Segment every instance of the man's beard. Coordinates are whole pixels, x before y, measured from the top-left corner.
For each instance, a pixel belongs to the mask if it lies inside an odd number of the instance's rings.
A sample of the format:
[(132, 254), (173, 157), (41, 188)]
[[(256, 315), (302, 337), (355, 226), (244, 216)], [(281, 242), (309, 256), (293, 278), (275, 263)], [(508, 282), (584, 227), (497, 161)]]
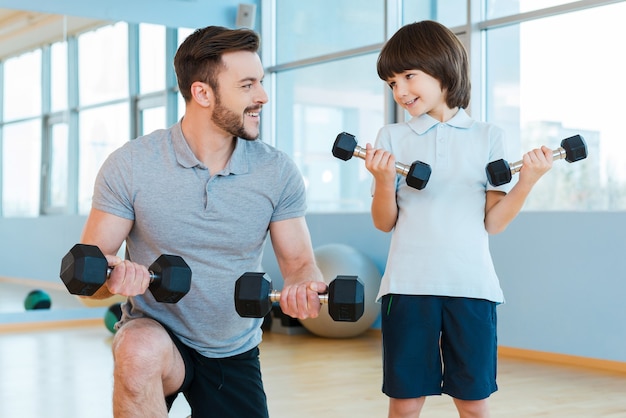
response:
[[(212, 121), (220, 128), (232, 135), (247, 140), (256, 140), (259, 136), (259, 132), (254, 136), (245, 130), (244, 120), (242, 116), (235, 113), (221, 104), (221, 101), (218, 95), (216, 95), (214, 108), (212, 116)], [(257, 109), (247, 108), (244, 113), (257, 111), (261, 108)]]

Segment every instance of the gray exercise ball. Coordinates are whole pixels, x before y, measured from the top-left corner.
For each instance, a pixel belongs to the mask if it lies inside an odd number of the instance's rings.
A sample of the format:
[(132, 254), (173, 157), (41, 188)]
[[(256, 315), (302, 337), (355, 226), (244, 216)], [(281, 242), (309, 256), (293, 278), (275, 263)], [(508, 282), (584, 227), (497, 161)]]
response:
[(319, 336), (333, 338), (347, 338), (359, 335), (369, 329), (377, 319), (380, 312), (380, 306), (375, 300), (382, 276), (380, 270), (368, 256), (350, 246), (342, 244), (326, 244), (315, 249), (315, 259), (323, 275), (325, 282), (329, 283), (339, 275), (358, 276), (364, 286), (365, 303), (364, 312), (361, 318), (355, 322), (336, 322), (330, 317), (327, 305), (323, 303), (319, 317), (301, 320), (302, 325), (310, 332)]

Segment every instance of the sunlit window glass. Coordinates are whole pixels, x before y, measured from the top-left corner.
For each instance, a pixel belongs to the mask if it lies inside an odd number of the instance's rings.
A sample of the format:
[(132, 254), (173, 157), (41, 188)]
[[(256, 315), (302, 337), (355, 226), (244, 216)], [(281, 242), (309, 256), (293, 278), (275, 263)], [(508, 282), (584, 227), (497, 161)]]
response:
[(82, 106), (128, 97), (128, 32), (126, 23), (121, 22), (114, 25), (104, 27), (97, 30), (80, 35), (78, 39), (79, 69), (79, 99)]
[(277, 79), (276, 99), (280, 108), (276, 123), (276, 146), (292, 155), (304, 176), (307, 189), (309, 211), (337, 211), (368, 210), (371, 201), (370, 192), (371, 177), (361, 161), (344, 161), (336, 159), (331, 153), (334, 140), (340, 132), (346, 131), (356, 136), (364, 147), (366, 142), (374, 142), (377, 132), (384, 123), (383, 104), (384, 83), (376, 76), (376, 53), (363, 56), (279, 73)]
[(515, 14), (528, 12), (573, 2), (572, 0), (491, 0), (486, 2), (486, 14), (488, 19), (491, 19)]
[(51, 148), (49, 190), (49, 206), (53, 208), (61, 208), (67, 206), (67, 199), (68, 195), (67, 191), (68, 181), (68, 125), (65, 123), (58, 123), (51, 126), (51, 136), (50, 140)]
[(8, 59), (4, 64), (4, 85), (3, 98), (4, 120), (9, 121), (41, 115), (41, 106), (42, 88), (41, 84), (42, 72), (41, 49), (37, 50), (20, 55), (20, 56)]
[(79, 145), (80, 152), (79, 159), (79, 213), (84, 214), (88, 213), (91, 207), (91, 202), (95, 177), (102, 164), (109, 154), (129, 140), (129, 110), (127, 103), (112, 105), (82, 111), (79, 116), (79, 122), (80, 126), (79, 135), (80, 140)]
[(378, 0), (328, 0), (308, 1), (276, 0), (276, 56), (278, 64), (375, 44), (384, 42), (384, 30), (385, 2)]
[(164, 106), (159, 106), (161, 107), (156, 107), (145, 109), (141, 111), (142, 135), (150, 133), (158, 129), (162, 129), (167, 128), (166, 123), (166, 111)]
[(139, 76), (140, 93), (144, 94), (156, 91), (164, 90), (165, 86), (165, 27), (160, 25), (139, 24), (139, 64), (140, 78)]
[(626, 15), (626, 2), (612, 5), (531, 21), (507, 28), (490, 30), (487, 35), (488, 55), (487, 99), (490, 122), (504, 126), (511, 135), (519, 132), (523, 152), (544, 144), (553, 149), (558, 148), (561, 140), (578, 133), (586, 139), (589, 155), (587, 159), (570, 164), (564, 161), (556, 161), (553, 168), (536, 186), (525, 207), (529, 210), (626, 210), (626, 143), (623, 139), (623, 99), (626, 95), (626, 83), (618, 82), (626, 71), (626, 55), (606, 52), (622, 50), (621, 38), (615, 35), (624, 23), (622, 17)]
[(460, 26), (466, 24), (467, 20), (467, 0), (451, 0), (425, 1), (403, 0), (403, 20), (404, 24), (410, 23), (423, 20), (435, 20), (449, 27)]
[(3, 131), (2, 152), (2, 199), (3, 217), (29, 217), (38, 216), (40, 204), (41, 131), (41, 123), (39, 119), (4, 125)]
[(68, 71), (67, 42), (59, 42), (52, 44), (51, 49), (51, 109), (53, 112), (65, 110), (68, 106)]

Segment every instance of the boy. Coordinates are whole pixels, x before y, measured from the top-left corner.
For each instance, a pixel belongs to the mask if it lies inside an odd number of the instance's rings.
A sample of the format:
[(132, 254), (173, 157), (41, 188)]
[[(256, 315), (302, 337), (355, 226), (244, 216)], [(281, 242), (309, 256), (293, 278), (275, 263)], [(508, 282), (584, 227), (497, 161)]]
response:
[[(496, 305), (504, 301), (489, 251), (488, 234), (500, 233), (517, 215), (533, 186), (552, 165), (552, 151), (545, 146), (524, 155), (518, 183), (509, 190), (510, 186), (494, 187), (487, 182), (485, 167), (489, 162), (506, 156), (506, 147), (502, 131), (494, 126), (474, 120), (465, 112), (470, 100), (469, 64), (465, 49), (453, 33), (441, 24), (431, 21), (423, 21), (404, 26), (390, 38), (381, 51), (377, 65), (379, 77), (392, 88), (394, 100), (413, 117), (407, 122), (383, 127), (378, 134), (375, 148), (367, 144), (366, 166), (374, 178), (371, 212), (374, 225), (380, 230), (393, 233), (385, 272), (378, 295), (382, 305), (383, 361), (383, 391), (389, 398), (389, 417), (419, 417), (426, 396), (446, 393), (452, 397), (461, 417), (489, 417), (487, 399), (496, 389), (497, 342), (496, 337)], [(419, 192), (399, 180), (394, 168), (395, 158), (401, 161), (420, 160), (432, 165), (432, 173), (427, 187)]]

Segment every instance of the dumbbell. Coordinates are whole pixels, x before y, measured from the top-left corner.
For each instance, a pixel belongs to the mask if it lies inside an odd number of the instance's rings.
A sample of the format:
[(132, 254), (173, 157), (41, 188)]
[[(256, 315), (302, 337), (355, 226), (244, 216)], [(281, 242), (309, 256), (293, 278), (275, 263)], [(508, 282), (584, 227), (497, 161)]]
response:
[[(266, 278), (264, 273), (254, 272), (246, 272), (236, 281), (234, 298), (236, 311), (240, 316), (248, 318), (261, 318), (266, 316), (272, 308), (272, 303), (280, 301), (280, 292), (272, 289), (271, 281)], [(364, 314), (364, 286), (357, 276), (338, 276), (328, 284), (328, 293), (319, 294), (320, 302), (328, 304), (330, 316), (334, 321), (355, 322)]]
[[(416, 160), (410, 166), (399, 162), (395, 162), (396, 172), (406, 177), (406, 183), (411, 187), (420, 190), (426, 187), (431, 174), (432, 170), (429, 164)], [(358, 145), (355, 136), (346, 132), (342, 132), (337, 136), (333, 146), (332, 152), (335, 157), (345, 161), (349, 160), (353, 155), (362, 159), (366, 159), (366, 150)]]
[[(63, 258), (61, 263), (60, 276), (69, 292), (74, 295), (91, 296), (106, 282), (112, 270), (108, 265), (106, 258), (97, 246), (84, 244), (76, 244)], [(151, 282), (149, 288), (156, 301), (168, 303), (176, 303), (189, 292), (191, 281), (191, 269), (180, 256), (162, 254), (149, 268)]]
[[(576, 135), (562, 140), (559, 148), (553, 151), (553, 160), (565, 159), (569, 163), (575, 162), (587, 158), (587, 146), (583, 137), (579, 135)], [(523, 161), (521, 160), (510, 165), (506, 160), (500, 159), (489, 163), (486, 168), (487, 177), (490, 184), (494, 186), (499, 186), (510, 182), (513, 175), (520, 171), (523, 165)]]

